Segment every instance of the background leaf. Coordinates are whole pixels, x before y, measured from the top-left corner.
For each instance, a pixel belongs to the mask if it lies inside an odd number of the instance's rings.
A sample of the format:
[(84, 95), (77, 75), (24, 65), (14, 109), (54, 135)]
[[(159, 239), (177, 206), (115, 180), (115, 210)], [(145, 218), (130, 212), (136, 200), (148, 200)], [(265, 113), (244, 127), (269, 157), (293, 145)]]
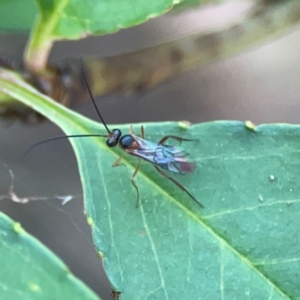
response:
[[(103, 139), (91, 138), (71, 140), (77, 157), (84, 190), (86, 211), (97, 249), (102, 253), (104, 265), (110, 280), (114, 287), (122, 292), (122, 299), (174, 299), (182, 294), (187, 299), (207, 298), (212, 299), (297, 299), (299, 294), (298, 274), (300, 270), (299, 255), (300, 246), (299, 241), (299, 173), (297, 169), (300, 159), (299, 143), (300, 126), (286, 124), (262, 125), (252, 130), (240, 122), (224, 121), (199, 124), (186, 129), (176, 123), (166, 123), (146, 124), (145, 129), (148, 138), (172, 134), (200, 139), (200, 144), (193, 151), (199, 167), (194, 174), (178, 178), (206, 207), (202, 210), (171, 183), (160, 177), (149, 164), (144, 164), (137, 177), (137, 183), (140, 189), (141, 201), (139, 208), (135, 208), (136, 194), (129, 181), (136, 160), (126, 157), (127, 168), (123, 167), (112, 169), (111, 165), (121, 151), (107, 148)], [(0, 89), (11, 96), (16, 97), (24, 103), (32, 106), (58, 124), (67, 134), (82, 133), (104, 133), (103, 126), (78, 115), (49, 100), (23, 82), (12, 73), (1, 70), (0, 75)], [(125, 134), (128, 126), (119, 126)]]
[(100, 299), (79, 280), (72, 275), (66, 266), (59, 259), (37, 240), (25, 232), (22, 228), (19, 223), (16, 223), (0, 212), (0, 263), (1, 267), (0, 276), (0, 288), (1, 299), (83, 299)]
[[(35, 18), (39, 12), (37, 4), (39, 4), (41, 13), (47, 19), (47, 14), (51, 15), (51, 10), (58, 6), (59, 2), (51, 1), (47, 3), (45, 1), (33, 0), (0, 0), (0, 30), (3, 31), (13, 30), (24, 31), (28, 31), (34, 23)], [(94, 14), (94, 7), (90, 10), (88, 15), (88, 8), (90, 5), (84, 5), (89, 1), (68, 1), (68, 6), (75, 7), (73, 12), (71, 7), (69, 16), (66, 10), (62, 17), (66, 19), (77, 14), (74, 13), (81, 10), (76, 7), (86, 7), (84, 14), (88, 16), (84, 21), (77, 20), (77, 25), (78, 29), (82, 26), (81, 30), (84, 31), (89, 27), (85, 23), (89, 17), (92, 23), (93, 21), (93, 17), (90, 16)], [(182, 0), (183, 7), (195, 6), (201, 4), (218, 2), (221, 0)], [(147, 3), (141, 1), (138, 5), (142, 7), (135, 12), (132, 5), (136, 3), (128, 1), (127, 6), (131, 6), (132, 14), (139, 16), (143, 9), (147, 10)], [(107, 8), (109, 5), (117, 10), (119, 9), (119, 2), (107, 2), (107, 3), (102, 2), (103, 8), (106, 4)], [(99, 18), (94, 18), (94, 22), (100, 23), (101, 19), (107, 20), (110, 16), (100, 12)], [(124, 16), (120, 13), (120, 14), (124, 21), (128, 17), (130, 17), (126, 10)], [(99, 3), (99, 1), (90, 2), (92, 6)], [(165, 0), (161, 1), (156, 0), (156, 3), (167, 3)], [(149, 9), (150, 13), (155, 9), (154, 5)], [(68, 30), (62, 35), (68, 38)], [(119, 28), (118, 22), (116, 22), (117, 26), (115, 27)], [(105, 27), (105, 24), (104, 24), (99, 27)], [(117, 21), (113, 15), (111, 17)], [(77, 17), (73, 19), (76, 22)], [(95, 29), (98, 27), (94, 24)], [(61, 22), (67, 22), (62, 20)], [(88, 31), (92, 31), (92, 29)], [(80, 37), (81, 33), (79, 33)]]
[(37, 69), (43, 69), (46, 63), (53, 41), (61, 39), (77, 39), (90, 34), (106, 34), (115, 32), (123, 28), (127, 28), (144, 22), (151, 18), (156, 17), (170, 10), (174, 4), (180, 2), (180, 0), (156, 0), (150, 1), (138, 0), (134, 1), (128, 0), (119, 1), (115, 0), (111, 1), (105, 1), (91, 0), (87, 1), (69, 0), (58, 1), (52, 0), (49, 1), (37, 0), (40, 12), (32, 32), (31, 39), (27, 50), (26, 59), (28, 64), (35, 65)]
[(0, 31), (6, 32), (9, 31), (28, 31), (31, 27), (35, 19), (38, 9), (36, 2), (33, 0), (0, 0)]

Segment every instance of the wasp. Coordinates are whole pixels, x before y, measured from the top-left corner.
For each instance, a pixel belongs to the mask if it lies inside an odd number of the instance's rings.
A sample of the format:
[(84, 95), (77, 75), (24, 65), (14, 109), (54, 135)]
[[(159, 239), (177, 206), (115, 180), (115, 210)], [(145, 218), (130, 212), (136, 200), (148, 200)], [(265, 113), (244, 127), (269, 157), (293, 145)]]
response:
[(193, 139), (187, 139), (173, 135), (164, 136), (158, 143), (145, 139), (144, 127), (141, 125), (141, 132), (140, 136), (134, 134), (132, 126), (131, 124), (129, 132), (130, 133), (122, 135), (121, 129), (109, 129), (100, 112), (97, 106), (86, 78), (83, 67), (82, 68), (82, 77), (87, 89), (96, 112), (108, 134), (68, 135), (55, 137), (35, 143), (26, 151), (26, 155), (34, 148), (44, 143), (60, 139), (69, 138), (94, 137), (102, 137), (106, 138), (106, 145), (111, 148), (118, 146), (124, 151), (124, 154), (117, 159), (112, 165), (112, 167), (116, 167), (120, 165), (125, 153), (137, 157), (139, 160), (131, 178), (131, 182), (137, 193), (137, 204), (138, 206), (140, 196), (138, 187), (134, 179), (138, 173), (142, 160), (146, 161), (152, 164), (158, 173), (175, 184), (179, 188), (184, 192), (199, 205), (203, 208), (204, 206), (180, 183), (164, 171), (165, 170), (182, 175), (194, 172), (197, 166), (195, 160), (190, 157), (188, 153), (183, 147), (166, 144), (166, 142), (172, 139), (177, 141), (180, 143), (184, 141), (196, 141)]

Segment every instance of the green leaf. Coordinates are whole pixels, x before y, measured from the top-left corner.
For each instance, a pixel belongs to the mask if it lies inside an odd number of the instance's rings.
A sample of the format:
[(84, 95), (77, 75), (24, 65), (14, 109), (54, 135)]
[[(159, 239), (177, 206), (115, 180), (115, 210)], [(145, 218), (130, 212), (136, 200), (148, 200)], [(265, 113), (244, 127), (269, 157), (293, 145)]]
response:
[[(142, 8), (136, 11), (133, 6), (135, 6), (135, 2), (122, 2), (122, 5), (126, 5), (125, 15), (123, 15), (121, 10), (119, 10), (119, 2), (114, 2), (102, 3), (103, 7), (112, 7), (112, 9), (118, 10), (121, 12), (117, 16), (122, 18), (119, 24), (113, 13), (110, 16), (100, 11), (99, 18), (97, 18), (94, 9), (86, 8), (87, 1), (68, 1), (68, 7), (75, 7), (72, 14), (72, 8), (64, 12), (63, 19), (75, 17), (74, 20), (76, 24), (72, 25), (72, 28), (75, 27), (75, 31), (68, 28), (63, 29), (63, 25), (69, 21), (63, 20), (56, 22), (62, 24), (61, 29), (59, 24), (56, 25), (58, 30), (60, 30), (61, 38), (71, 38), (68, 34), (77, 31), (78, 36), (80, 36), (87, 31), (97, 35), (99, 30), (102, 35), (104, 30), (104, 33), (118, 30), (123, 22), (125, 24), (131, 21), (126, 19), (128, 19), (134, 15), (138, 16), (143, 13), (147, 17), (146, 10), (148, 9), (151, 17), (152, 11), (157, 12), (159, 5), (150, 7), (149, 3), (140, 1), (138, 4)], [(48, 4), (49, 2), (38, 0), (0, 0), (0, 31), (28, 31), (33, 24), (36, 16), (41, 12), (43, 20), (48, 20), (48, 23), (52, 17), (54, 19), (54, 10), (58, 7), (59, 2), (53, 1)], [(184, 7), (198, 6), (199, 4), (212, 3), (222, 1), (220, 0), (185, 0), (175, 6)], [(84, 20), (80, 21), (81, 7), (85, 7)], [(89, 25), (87, 21), (89, 19), (95, 23), (88, 31)], [(105, 22), (109, 21), (108, 24), (99, 25), (102, 19)], [(164, 5), (164, 1), (160, 1), (156, 0), (156, 3)], [(177, 1), (170, 1), (165, 3), (174, 3)], [(109, 28), (110, 23), (113, 28), (114, 29)], [(40, 10), (38, 8), (37, 4), (39, 4)], [(90, 4), (93, 6), (95, 2)], [(121, 27), (129, 27), (127, 26), (121, 26)], [(79, 9), (79, 15), (77, 12)], [(95, 33), (93, 28), (95, 28)]]
[(0, 31), (28, 31), (31, 27), (35, 19), (38, 9), (35, 0), (0, 0)]
[[(136, 195), (130, 179), (137, 161), (129, 156), (123, 157), (127, 167), (111, 168), (111, 164), (117, 159), (121, 152), (113, 148), (107, 148), (102, 138), (71, 139), (77, 157), (85, 196), (85, 207), (97, 250), (103, 254), (104, 267), (113, 286), (122, 293), (122, 299), (250, 299), (299, 299), (300, 247), (300, 224), (299, 211), (300, 177), (298, 169), (300, 162), (300, 126), (281, 124), (253, 126), (249, 123), (223, 121), (206, 123), (184, 128), (180, 123), (149, 123), (144, 125), (147, 138), (154, 140), (159, 136), (170, 134), (200, 139), (200, 143), (192, 150), (199, 166), (194, 174), (175, 177), (206, 206), (202, 210), (185, 194), (171, 183), (160, 176), (150, 164), (144, 163), (136, 178), (141, 197), (140, 205), (135, 209)], [(106, 133), (103, 126), (70, 111), (37, 92), (12, 73), (1, 70), (0, 75), (0, 89), (47, 116), (68, 134)], [(128, 133), (128, 125), (119, 126), (123, 133)], [(139, 124), (133, 127), (138, 132)]]
[(183, 0), (174, 6), (174, 9), (182, 9), (195, 8), (201, 5), (206, 4), (214, 4), (219, 3), (230, 2), (231, 0), (195, 0)]
[(98, 0), (50, 0), (46, 1), (42, 0), (37, 0), (40, 12), (39, 16), (35, 24), (26, 56), (27, 63), (33, 66), (37, 69), (43, 68), (47, 60), (53, 41), (63, 39), (78, 39), (87, 35), (93, 34), (95, 35), (113, 33), (121, 29), (126, 28), (140, 24), (151, 18), (161, 15), (171, 9), (175, 3), (181, 2), (178, 0), (154, 0), (150, 1), (140, 0), (121, 0), (100, 1)]
[(94, 299), (99, 299), (94, 293), (79, 280), (71, 274), (68, 268), (58, 258), (36, 239), (25, 232), (19, 223), (14, 222), (6, 216), (0, 212), (0, 279), (0, 289), (1, 299), (72, 299), (76, 299), (80, 300), (85, 299), (89, 300)]

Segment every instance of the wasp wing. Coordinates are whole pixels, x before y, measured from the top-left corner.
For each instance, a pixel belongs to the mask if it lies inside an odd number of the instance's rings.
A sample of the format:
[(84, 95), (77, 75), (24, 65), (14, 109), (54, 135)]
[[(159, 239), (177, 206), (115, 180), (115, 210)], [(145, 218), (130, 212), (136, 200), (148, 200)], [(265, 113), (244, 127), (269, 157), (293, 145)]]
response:
[(188, 153), (184, 148), (175, 146), (169, 146), (163, 145), (163, 148), (158, 148), (155, 154), (158, 159), (158, 163), (157, 163), (161, 168), (166, 169), (170, 171), (175, 173), (186, 174), (194, 172), (197, 166), (195, 161)]
[(141, 158), (162, 168), (175, 173), (184, 174), (193, 173), (197, 166), (195, 161), (188, 153), (183, 147), (174, 146), (158, 144), (140, 137), (134, 136), (139, 145), (139, 149), (132, 150), (128, 153)]

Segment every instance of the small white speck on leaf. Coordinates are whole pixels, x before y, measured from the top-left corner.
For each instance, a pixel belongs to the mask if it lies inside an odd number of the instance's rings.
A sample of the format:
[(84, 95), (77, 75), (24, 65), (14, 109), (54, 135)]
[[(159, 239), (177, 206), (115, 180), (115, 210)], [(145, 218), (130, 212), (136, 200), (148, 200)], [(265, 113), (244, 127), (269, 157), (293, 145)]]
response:
[(264, 200), (261, 194), (260, 196), (259, 194), (258, 199), (259, 197), (259, 201), (263, 202)]
[(269, 178), (270, 181), (274, 181), (275, 180), (275, 176), (274, 175), (270, 175)]

